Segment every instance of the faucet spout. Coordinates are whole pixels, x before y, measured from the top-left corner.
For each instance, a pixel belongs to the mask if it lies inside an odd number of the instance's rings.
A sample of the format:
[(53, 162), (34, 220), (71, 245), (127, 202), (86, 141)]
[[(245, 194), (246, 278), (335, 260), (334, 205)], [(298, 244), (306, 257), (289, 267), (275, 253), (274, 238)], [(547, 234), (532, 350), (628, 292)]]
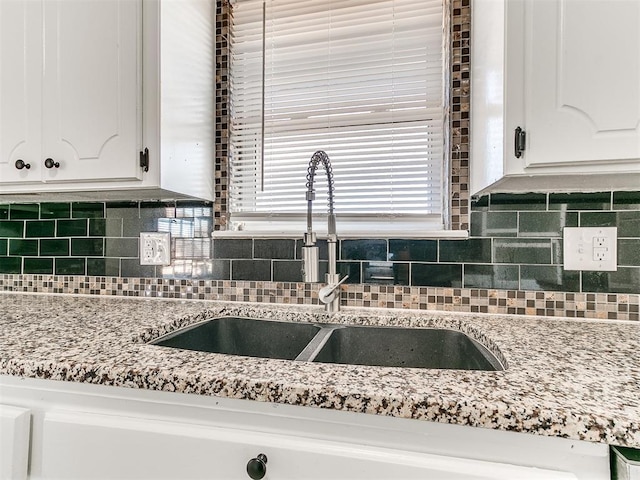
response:
[(328, 195), (328, 223), (327, 227), (328, 261), (328, 272), (326, 276), (327, 286), (322, 288), (319, 296), (321, 301), (326, 304), (328, 312), (332, 313), (339, 310), (340, 304), (339, 286), (347, 277), (340, 280), (337, 271), (337, 245), (336, 222), (334, 210), (334, 188), (333, 173), (329, 157), (325, 152), (320, 150), (314, 153), (310, 160), (307, 171), (306, 193), (307, 209), (307, 228), (302, 249), (303, 253), (303, 282), (319, 282), (319, 257), (318, 246), (316, 245), (317, 237), (313, 231), (312, 220), (312, 205), (315, 198), (315, 175), (320, 163), (324, 168), (327, 177)]

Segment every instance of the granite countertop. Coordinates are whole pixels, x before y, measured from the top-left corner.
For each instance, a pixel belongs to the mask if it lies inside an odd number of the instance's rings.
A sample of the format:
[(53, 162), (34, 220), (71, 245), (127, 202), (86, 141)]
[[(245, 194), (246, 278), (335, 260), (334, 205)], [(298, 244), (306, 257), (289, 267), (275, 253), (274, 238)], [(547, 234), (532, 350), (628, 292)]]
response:
[[(636, 322), (602, 321), (421, 311), (348, 308), (330, 318), (318, 307), (88, 296), (0, 293), (0, 374), (229, 397), (344, 410), (570, 438), (640, 448), (640, 324)], [(445, 327), (461, 330), (480, 341), (507, 363), (507, 370), (495, 372), (414, 369), (311, 363), (214, 354), (153, 346), (145, 342), (171, 330), (221, 314), (296, 321), (314, 321), (363, 324)]]

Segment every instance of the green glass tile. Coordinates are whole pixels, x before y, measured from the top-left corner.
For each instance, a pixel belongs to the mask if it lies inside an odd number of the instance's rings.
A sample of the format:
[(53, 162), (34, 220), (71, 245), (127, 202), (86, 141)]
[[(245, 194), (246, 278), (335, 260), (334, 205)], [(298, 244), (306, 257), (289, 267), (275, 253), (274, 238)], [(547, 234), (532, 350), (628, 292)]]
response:
[(71, 238), (71, 256), (102, 256), (104, 253), (103, 238)]
[(22, 259), (21, 257), (0, 257), (0, 273), (9, 274), (21, 274)]
[(40, 256), (69, 256), (69, 239), (41, 239), (40, 242)]
[(5, 220), (9, 218), (9, 205), (0, 205), (0, 220)]
[(513, 237), (517, 236), (518, 220), (518, 212), (480, 212), (476, 211), (471, 213), (470, 235), (474, 237)]
[(640, 239), (619, 239), (617, 245), (618, 265), (625, 266), (640, 266)]
[(599, 226), (608, 227), (618, 227), (618, 237), (640, 237), (640, 211), (620, 211), (618, 212), (580, 212), (580, 226), (589, 227), (595, 227)]
[(464, 288), (486, 288), (509, 289), (518, 289), (519, 285), (519, 267), (516, 265), (472, 265), (468, 264), (464, 266)]
[[(158, 272), (155, 265), (140, 265), (138, 259), (125, 259), (120, 260), (121, 267), (120, 268), (121, 273), (120, 274), (121, 277), (140, 277), (145, 278), (156, 277)], [(172, 275), (163, 275), (164, 278), (191, 278), (192, 270), (185, 265), (179, 272), (176, 272)], [(158, 267), (158, 271), (162, 272), (162, 267)], [(187, 261), (190, 266), (192, 261)]]
[(9, 209), (9, 218), (13, 220), (35, 219), (39, 218), (39, 204), (10, 204)]
[(541, 237), (545, 238), (554, 237), (562, 237), (562, 229), (565, 227), (578, 227), (578, 212), (520, 212), (518, 224), (518, 237)]
[(75, 220), (57, 220), (57, 226), (56, 237), (82, 236), (87, 236), (87, 226), (88, 224), (86, 219), (79, 219)]
[(138, 257), (139, 253), (138, 238), (105, 238), (105, 255), (109, 257)]
[(253, 258), (268, 259), (294, 259), (295, 253), (295, 240), (291, 239), (254, 239), (254, 251)]
[(120, 276), (120, 260), (116, 258), (87, 258), (86, 267), (87, 265), (87, 275), (94, 276)]
[(72, 218), (105, 218), (105, 203), (95, 203), (75, 202), (71, 204)]
[(637, 212), (633, 211), (623, 211), (617, 213), (618, 237), (640, 237), (640, 211)]
[(437, 254), (438, 242), (435, 240), (389, 239), (389, 249), (388, 260), (396, 262), (400, 261), (437, 262)]
[(8, 240), (6, 239), (0, 239), (0, 256), (6, 256), (8, 252)]
[(13, 221), (5, 220), (0, 222), (0, 237), (4, 237), (19, 238), (23, 237), (24, 227), (24, 221)]
[(86, 267), (86, 260), (83, 258), (57, 258), (55, 261), (55, 275), (84, 275)]
[(526, 194), (490, 194), (490, 210), (510, 210), (514, 211), (529, 210), (547, 210), (547, 195), (543, 193), (528, 193)]
[(9, 255), (16, 256), (38, 256), (38, 240), (10, 239), (9, 244)]
[(491, 263), (491, 239), (470, 239), (466, 240), (439, 240), (439, 262), (460, 262), (483, 263)]
[(605, 272), (586, 271), (582, 272), (582, 286), (584, 292), (609, 293), (628, 293), (637, 294), (640, 290), (640, 268), (626, 267), (619, 267), (617, 271)]
[(68, 203), (42, 203), (40, 206), (40, 219), (48, 219), (71, 218), (71, 205)]
[(53, 274), (53, 258), (24, 258), (24, 274)]
[(340, 260), (360, 260), (383, 261), (387, 261), (387, 241), (380, 239), (360, 239), (356, 240), (342, 240), (340, 243)]
[(594, 227), (599, 226), (608, 227), (612, 227), (616, 226), (617, 222), (617, 216), (616, 212), (580, 212), (579, 227)]
[(550, 264), (552, 259), (551, 241), (548, 239), (503, 239), (498, 238), (494, 240), (494, 263), (509, 263), (532, 264)]
[(429, 286), (452, 287), (457, 288), (462, 286), (462, 264), (431, 264), (411, 263), (411, 285), (416, 286)]
[(55, 220), (41, 220), (35, 221), (29, 220), (25, 222), (25, 236), (28, 238), (51, 237), (55, 236)]
[(551, 193), (549, 196), (549, 210), (608, 210), (611, 208), (612, 196), (612, 192), (600, 192), (596, 193)]
[(116, 218), (111, 219), (89, 219), (89, 236), (112, 237), (122, 237), (122, 219)]
[(580, 272), (574, 271), (565, 271), (562, 266), (520, 265), (520, 289), (525, 290), (548, 291), (560, 291), (577, 292), (580, 288)]
[(613, 210), (622, 210), (627, 209), (640, 210), (640, 190), (635, 192), (614, 192), (613, 197)]
[(484, 211), (488, 209), (489, 207), (489, 197), (490, 196), (486, 195), (478, 198), (472, 199), (471, 204), (471, 210), (474, 211)]

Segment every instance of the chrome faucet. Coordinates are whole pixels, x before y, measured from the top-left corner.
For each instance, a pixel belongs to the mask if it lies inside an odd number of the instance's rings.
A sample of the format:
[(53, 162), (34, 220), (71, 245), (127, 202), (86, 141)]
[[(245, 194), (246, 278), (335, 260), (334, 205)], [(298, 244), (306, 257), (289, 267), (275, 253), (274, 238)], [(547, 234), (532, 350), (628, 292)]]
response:
[(349, 277), (346, 276), (340, 280), (340, 276), (337, 272), (337, 246), (336, 223), (334, 208), (334, 186), (332, 169), (329, 157), (325, 152), (320, 150), (314, 153), (310, 160), (307, 171), (306, 196), (307, 204), (307, 230), (304, 236), (302, 273), (304, 282), (319, 283), (319, 252), (316, 243), (317, 237), (312, 228), (312, 203), (315, 198), (314, 184), (316, 171), (321, 162), (327, 175), (329, 212), (328, 219), (327, 237), (328, 251), (328, 272), (325, 279), (327, 285), (321, 288), (319, 292), (319, 300), (326, 305), (326, 311), (331, 314), (340, 310), (340, 293), (339, 286)]

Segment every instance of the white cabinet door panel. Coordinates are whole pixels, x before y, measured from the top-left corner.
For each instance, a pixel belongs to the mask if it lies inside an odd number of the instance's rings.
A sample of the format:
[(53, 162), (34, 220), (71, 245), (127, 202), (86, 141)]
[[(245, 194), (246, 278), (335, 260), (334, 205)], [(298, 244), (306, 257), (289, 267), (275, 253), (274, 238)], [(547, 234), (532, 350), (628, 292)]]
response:
[(527, 168), (569, 164), (609, 164), (613, 161), (627, 161), (637, 163), (640, 158), (640, 48), (640, 2), (625, 0), (557, 0), (557, 1), (527, 1), (525, 11), (526, 25), (525, 77), (524, 82), (526, 118), (523, 127), (528, 133), (528, 145), (523, 156)]
[[(1, 0), (0, 5), (0, 183), (16, 181), (27, 182), (40, 182), (41, 98), (42, 74), (42, 19), (41, 10), (38, 3), (19, 0)], [(31, 167), (19, 170), (15, 166), (16, 160), (22, 160)]]
[(140, 178), (141, 172), (137, 161), (140, 127), (138, 109), (139, 42), (140, 2), (128, 0), (48, 0), (44, 2), (45, 50), (43, 111), (45, 118), (43, 133), (43, 155), (60, 163), (59, 168), (46, 169), (42, 180), (46, 182)]
[(30, 428), (30, 412), (28, 409), (0, 404), (0, 480), (19, 480), (27, 478), (29, 448)]
[(565, 480), (578, 478), (572, 474), (543, 469), (366, 446), (295, 436), (175, 422), (166, 419), (147, 419), (122, 416), (55, 411), (47, 413), (44, 421), (42, 443), (42, 464), (37, 478), (65, 478), (104, 479), (133, 478), (141, 479), (198, 478), (233, 480), (247, 479), (246, 466), (248, 461), (261, 453), (267, 455), (267, 472), (264, 480), (335, 479), (405, 479), (444, 478), (451, 480), (510, 480), (514, 479), (545, 480)]

